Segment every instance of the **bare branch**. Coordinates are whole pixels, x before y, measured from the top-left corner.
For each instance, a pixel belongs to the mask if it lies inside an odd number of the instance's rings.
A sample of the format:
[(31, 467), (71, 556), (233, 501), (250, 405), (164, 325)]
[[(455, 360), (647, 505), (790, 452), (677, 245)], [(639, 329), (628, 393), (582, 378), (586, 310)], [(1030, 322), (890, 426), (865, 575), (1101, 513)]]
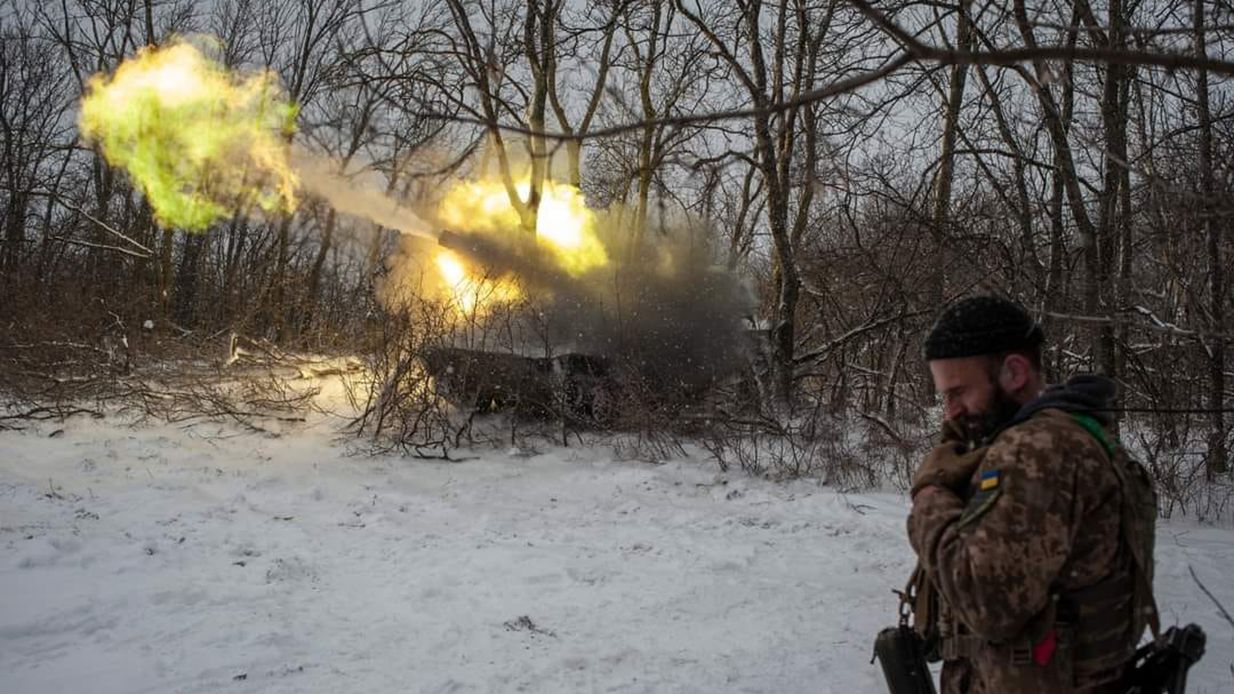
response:
[(878, 27), (898, 42), (915, 59), (945, 65), (985, 65), (1009, 67), (1023, 63), (1046, 60), (1059, 60), (1067, 62), (1088, 62), (1123, 65), (1140, 65), (1162, 67), (1169, 71), (1184, 70), (1207, 70), (1214, 73), (1234, 76), (1234, 62), (1199, 58), (1188, 54), (1064, 46), (1018, 47), (984, 51), (968, 51), (941, 49), (921, 42), (863, 0), (846, 0)]
[(114, 251), (127, 256), (140, 259), (147, 259), (152, 257), (149, 253), (145, 254), (118, 246), (96, 243), (74, 239), (63, 236), (48, 236), (49, 239), (62, 242), (71, 245), (102, 250)]

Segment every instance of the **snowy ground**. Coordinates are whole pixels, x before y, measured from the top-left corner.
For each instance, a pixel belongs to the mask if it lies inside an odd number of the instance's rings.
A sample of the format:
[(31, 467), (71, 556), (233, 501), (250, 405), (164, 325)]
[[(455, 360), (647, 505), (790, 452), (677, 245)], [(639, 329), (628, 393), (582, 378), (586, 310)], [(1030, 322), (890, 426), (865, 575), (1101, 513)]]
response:
[[(604, 449), (549, 449), (539, 455), (491, 454), (455, 464), (354, 456), (319, 423), (274, 438), (215, 426), (125, 428), (113, 423), (78, 420), (34, 431), (0, 433), (0, 692), (254, 692), (884, 692), (880, 673), (869, 662), (872, 636), (894, 620), (894, 596), (911, 565), (903, 528), (907, 500), (895, 494), (843, 495), (810, 483), (775, 484), (734, 473), (724, 478), (707, 462), (687, 460), (661, 465), (614, 461)], [(1194, 673), (1191, 692), (1234, 692), (1234, 632), (1190, 576), (1189, 566), (1226, 606), (1234, 606), (1234, 531), (1167, 523), (1159, 541), (1159, 595), (1168, 621), (1199, 621), (1209, 633), (1209, 654)]]

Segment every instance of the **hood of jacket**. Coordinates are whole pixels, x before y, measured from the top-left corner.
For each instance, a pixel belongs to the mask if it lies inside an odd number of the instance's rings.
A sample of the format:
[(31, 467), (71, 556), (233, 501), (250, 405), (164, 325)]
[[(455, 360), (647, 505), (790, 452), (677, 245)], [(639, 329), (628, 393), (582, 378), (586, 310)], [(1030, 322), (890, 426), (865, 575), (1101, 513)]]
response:
[(1009, 427), (1027, 420), (1039, 411), (1050, 408), (1091, 415), (1105, 426), (1112, 424), (1111, 402), (1118, 396), (1118, 385), (1110, 379), (1099, 375), (1081, 375), (1072, 378), (1064, 384), (1051, 386), (1035, 398), (1022, 406), (1015, 416), (1006, 426)]

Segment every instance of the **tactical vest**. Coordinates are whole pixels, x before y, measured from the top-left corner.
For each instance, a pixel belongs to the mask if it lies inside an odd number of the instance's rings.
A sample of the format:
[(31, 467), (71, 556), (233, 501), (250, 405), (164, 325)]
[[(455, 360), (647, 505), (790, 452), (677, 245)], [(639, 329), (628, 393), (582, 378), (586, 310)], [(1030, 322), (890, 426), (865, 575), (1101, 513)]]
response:
[(1142, 464), (1130, 457), (1124, 447), (1111, 440), (1097, 420), (1086, 414), (1071, 413), (1071, 418), (1102, 445), (1120, 486), (1120, 567), (1104, 580), (1083, 589), (1056, 593), (1045, 610), (1033, 619), (1018, 637), (1008, 642), (993, 643), (966, 632), (923, 568), (917, 566), (902, 597), (902, 621), (912, 616), (912, 626), (925, 641), (927, 656), (932, 660), (973, 659), (978, 652), (999, 652), (1015, 666), (1059, 666), (1077, 689), (1098, 686), (1119, 678), (1132, 657), (1146, 626), (1151, 628), (1154, 638), (1159, 635), (1159, 622), (1152, 587), (1157, 498), (1152, 480)]

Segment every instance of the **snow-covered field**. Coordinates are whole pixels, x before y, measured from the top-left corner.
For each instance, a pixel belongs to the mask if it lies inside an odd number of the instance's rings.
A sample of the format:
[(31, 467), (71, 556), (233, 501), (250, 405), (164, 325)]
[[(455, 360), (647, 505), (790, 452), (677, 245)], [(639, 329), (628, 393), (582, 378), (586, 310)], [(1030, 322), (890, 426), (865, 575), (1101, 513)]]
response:
[[(538, 454), (490, 453), (457, 463), (350, 455), (325, 421), (288, 429), (278, 438), (217, 426), (128, 426), (78, 419), (25, 432), (0, 432), (0, 692), (757, 692), (885, 692), (877, 665), (869, 665), (872, 635), (894, 621), (895, 597), (912, 563), (903, 528), (908, 501), (897, 494), (842, 495), (807, 481), (780, 484), (719, 472), (699, 457), (660, 465), (618, 461), (604, 448), (547, 448)], [(1234, 609), (1234, 531), (1170, 522), (1160, 528), (1158, 592), (1167, 621), (1199, 621), (1209, 634), (1209, 654), (1193, 674), (1191, 692), (1234, 692), (1234, 631), (1192, 579), (1190, 567), (1224, 604)]]

